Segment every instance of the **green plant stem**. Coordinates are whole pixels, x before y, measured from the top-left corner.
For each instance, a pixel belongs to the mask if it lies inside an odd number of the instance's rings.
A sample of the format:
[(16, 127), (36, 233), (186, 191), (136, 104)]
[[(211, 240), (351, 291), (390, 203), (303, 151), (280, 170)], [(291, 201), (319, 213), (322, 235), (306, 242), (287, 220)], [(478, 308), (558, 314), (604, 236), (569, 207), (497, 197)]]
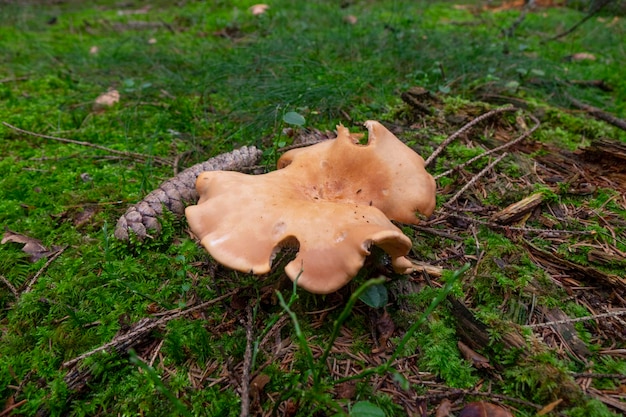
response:
[[(293, 323), (295, 332), (299, 342), (300, 346), (304, 352), (306, 361), (308, 366), (311, 371), (314, 371), (315, 367), (313, 354), (301, 329), (296, 314), (291, 310), (289, 305), (285, 301), (281, 293), (277, 292), (277, 296), (279, 300), (281, 306), (289, 316)], [(317, 372), (313, 372), (314, 382), (314, 389), (318, 386)], [(291, 298), (294, 299), (295, 290)]]
[(342, 325), (348, 318), (354, 306), (364, 292), (369, 288), (375, 285), (379, 285), (385, 283), (385, 278), (381, 277), (381, 278), (370, 279), (360, 286), (352, 294), (346, 305), (338, 318), (334, 323), (332, 332), (326, 348), (320, 360), (321, 367), (325, 364), (334, 343), (339, 334)]
[(430, 315), (452, 290), (454, 285), (459, 278), (471, 267), (469, 263), (458, 270), (454, 272), (453, 276), (447, 281), (445, 286), (441, 289), (439, 293), (432, 301), (428, 308), (422, 314), (419, 319), (414, 322), (409, 328), (401, 340), (393, 353), (386, 362), (376, 367), (367, 369), (358, 374), (336, 380), (335, 385), (349, 380), (360, 379), (373, 374), (381, 374), (389, 371), (397, 358), (403, 351), (406, 345), (420, 326), (425, 322)]

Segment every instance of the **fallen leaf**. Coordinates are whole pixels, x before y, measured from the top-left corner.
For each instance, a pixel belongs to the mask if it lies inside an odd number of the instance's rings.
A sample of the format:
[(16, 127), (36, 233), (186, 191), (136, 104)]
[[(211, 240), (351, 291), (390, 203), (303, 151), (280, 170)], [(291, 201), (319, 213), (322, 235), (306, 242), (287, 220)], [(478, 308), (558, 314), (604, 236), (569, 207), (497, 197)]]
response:
[(436, 412), (435, 417), (447, 417), (451, 415), (452, 409), (452, 404), (450, 400), (448, 399), (444, 399), (439, 405), (437, 408)]
[(595, 61), (596, 59), (595, 55), (585, 52), (579, 52), (581, 53), (576, 53), (568, 56), (567, 55), (566, 60), (571, 61), (583, 61), (588, 60)]
[(356, 381), (352, 380), (348, 380), (336, 385), (335, 388), (335, 394), (336, 398), (341, 399), (353, 399), (356, 394)]
[(151, 38), (148, 40), (148, 44), (156, 44), (157, 42), (156, 38)]
[(378, 333), (379, 339), (379, 344), (381, 351), (385, 350), (388, 339), (392, 336), (395, 330), (395, 324), (389, 314), (385, 310), (376, 323), (376, 328)]
[(551, 413), (563, 400), (564, 399), (559, 399), (551, 403), (542, 408), (541, 410), (537, 412), (536, 416), (542, 416)]
[(96, 98), (95, 103), (96, 107), (110, 107), (119, 102), (120, 98), (120, 95), (118, 91), (114, 89), (110, 89), (110, 90), (102, 94)]
[(99, 51), (99, 47), (97, 46), (92, 46), (89, 51), (90, 54), (94, 55), (98, 53)]
[(270, 7), (269, 5), (265, 4), (255, 4), (249, 8), (250, 12), (254, 15), (260, 15), (265, 13)]
[(355, 24), (358, 22), (358, 18), (356, 16), (352, 15), (345, 15), (343, 19), (346, 23), (354, 25)]
[(478, 369), (491, 369), (492, 367), (490, 364), (488, 359), (473, 350), (461, 341), (460, 340), (457, 344), (460, 351), (464, 358), (472, 363), (473, 366)]
[(501, 406), (486, 402), (482, 401), (476, 402), (468, 403), (459, 414), (459, 417), (514, 417), (508, 410)]
[(50, 250), (46, 247), (37, 239), (18, 233), (6, 229), (0, 244), (13, 243), (24, 244), (22, 251), (29, 255), (30, 255), (30, 262), (35, 262), (40, 259), (51, 255), (56, 252), (57, 249)]
[(261, 373), (251, 380), (250, 385), (250, 395), (252, 407), (260, 409), (261, 405), (261, 395), (265, 386), (269, 383), (270, 377), (266, 374)]

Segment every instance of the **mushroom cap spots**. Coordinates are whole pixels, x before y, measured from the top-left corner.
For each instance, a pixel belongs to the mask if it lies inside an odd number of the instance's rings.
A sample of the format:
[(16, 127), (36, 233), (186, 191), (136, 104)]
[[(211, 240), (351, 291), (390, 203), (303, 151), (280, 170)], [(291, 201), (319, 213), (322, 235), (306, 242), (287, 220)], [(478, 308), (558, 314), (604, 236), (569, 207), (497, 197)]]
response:
[(352, 135), (342, 126), (338, 126), (338, 138), (287, 152), (278, 161), (278, 170), (262, 175), (248, 175), (235, 172), (219, 171), (205, 172), (199, 175), (196, 185), (200, 198), (197, 205), (187, 207), (186, 214), (190, 228), (200, 239), (202, 244), (217, 261), (236, 270), (258, 274), (269, 273), (272, 262), (280, 248), (298, 243), (297, 256), (285, 268), (287, 275), (301, 287), (313, 293), (330, 293), (344, 286), (359, 272), (372, 245), (378, 245), (390, 255), (394, 269), (404, 274), (410, 263), (405, 257), (413, 243), (390, 220), (418, 224), (417, 211), (429, 216), (435, 205), (435, 184), (431, 176), (425, 171), (423, 159), (377, 122), (367, 122), (369, 141), (367, 145), (359, 145), (357, 135)]

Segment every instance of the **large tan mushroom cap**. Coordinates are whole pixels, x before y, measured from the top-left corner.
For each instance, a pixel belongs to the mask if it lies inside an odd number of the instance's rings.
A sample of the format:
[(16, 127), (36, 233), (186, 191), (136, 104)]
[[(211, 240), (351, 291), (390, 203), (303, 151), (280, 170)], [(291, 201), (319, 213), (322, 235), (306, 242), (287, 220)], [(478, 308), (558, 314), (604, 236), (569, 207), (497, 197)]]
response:
[(233, 269), (258, 274), (268, 273), (274, 258), (282, 246), (299, 244), (298, 254), (285, 268), (287, 274), (303, 288), (314, 293), (330, 293), (342, 287), (354, 277), (362, 266), (371, 245), (377, 245), (388, 253), (396, 270), (404, 274), (410, 264), (404, 256), (409, 252), (412, 243), (389, 219), (412, 223), (418, 223), (415, 210), (429, 215), (434, 207), (434, 180), (424, 169), (424, 160), (377, 122), (366, 122), (370, 133), (368, 145), (359, 145), (357, 137), (353, 136), (342, 126), (338, 127), (338, 138), (286, 153), (279, 161), (279, 169), (268, 174), (252, 176), (234, 172), (214, 171), (201, 173), (196, 184), (200, 199), (197, 205), (188, 207), (186, 213), (190, 228), (200, 239), (202, 244), (217, 261)]

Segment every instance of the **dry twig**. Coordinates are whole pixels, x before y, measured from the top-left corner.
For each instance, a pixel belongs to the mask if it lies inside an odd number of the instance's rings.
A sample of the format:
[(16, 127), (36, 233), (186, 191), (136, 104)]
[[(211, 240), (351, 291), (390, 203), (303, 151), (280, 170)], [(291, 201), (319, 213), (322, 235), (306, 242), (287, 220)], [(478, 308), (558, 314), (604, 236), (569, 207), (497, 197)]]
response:
[(488, 172), (504, 158), (504, 157), (509, 155), (505, 152), (493, 161), (486, 167), (478, 173), (465, 185), (447, 202), (443, 205), (449, 209), (455, 201), (469, 188), (472, 186), (482, 177)]
[(4, 276), (0, 275), (0, 281), (1, 281), (6, 285), (13, 295), (17, 298), (19, 298), (19, 293), (15, 286), (13, 286), (11, 282), (7, 280)]
[(62, 254), (67, 248), (67, 245), (57, 250), (47, 261), (43, 267), (39, 269), (39, 270), (34, 276), (22, 292), (22, 293), (26, 293), (30, 292), (33, 286), (37, 281), (44, 271), (48, 268), (50, 264)]
[(111, 341), (64, 363), (62, 367), (67, 368), (71, 367), (80, 361), (95, 354), (112, 348), (119, 353), (126, 353), (130, 348), (136, 344), (135, 341), (143, 338), (153, 330), (164, 325), (170, 321), (181, 317), (219, 302), (235, 294), (236, 290), (228, 293), (205, 302), (183, 310), (176, 309), (171, 311), (166, 315), (159, 319), (149, 318), (145, 318), (136, 323), (130, 331), (120, 336), (116, 337)]
[(532, 114), (527, 114), (535, 123), (535, 125), (521, 135), (516, 138), (515, 139), (495, 148), (491, 149), (486, 152), (475, 157), (442, 173), (435, 176), (436, 180), (453, 172), (460, 169), (465, 167), (482, 158), (496, 152), (503, 150), (512, 146), (516, 144), (529, 137), (533, 133), (537, 130), (540, 125), (540, 121)]
[(496, 114), (509, 111), (517, 111), (517, 108), (510, 106), (507, 106), (495, 109), (494, 109), (484, 114), (479, 116), (468, 123), (455, 132), (442, 142), (436, 150), (429, 156), (425, 162), (425, 166), (429, 166), (430, 164), (445, 148), (449, 144), (462, 134), (468, 131), (470, 128), (484, 120)]
[(623, 130), (626, 130), (626, 120), (617, 117), (600, 109), (582, 102), (568, 95), (567, 98), (572, 104), (574, 106), (586, 112), (592, 116), (596, 118), (604, 121)]
[(523, 326), (529, 328), (534, 328), (549, 327), (553, 325), (566, 324), (571, 323), (575, 323), (585, 321), (590, 321), (605, 318), (617, 317), (626, 315), (626, 310), (617, 311), (608, 313), (596, 314), (596, 315), (574, 318), (567, 319), (548, 322), (543, 323), (539, 323)]
[(252, 363), (253, 337), (253, 317), (252, 306), (248, 304), (247, 311), (247, 322), (245, 323), (246, 333), (246, 346), (244, 355), (243, 372), (241, 383), (241, 410), (240, 417), (248, 417), (250, 414), (250, 379), (251, 369), (253, 365)]
[(3, 125), (17, 132), (31, 136), (36, 137), (53, 140), (64, 143), (68, 143), (92, 148), (104, 151), (108, 153), (117, 155), (127, 159), (144, 162), (152, 161), (160, 165), (168, 166), (172, 166), (172, 161), (168, 159), (156, 156), (152, 156), (139, 153), (125, 151), (121, 151), (88, 142), (80, 141), (32, 132), (14, 126), (6, 122), (2, 122)]

